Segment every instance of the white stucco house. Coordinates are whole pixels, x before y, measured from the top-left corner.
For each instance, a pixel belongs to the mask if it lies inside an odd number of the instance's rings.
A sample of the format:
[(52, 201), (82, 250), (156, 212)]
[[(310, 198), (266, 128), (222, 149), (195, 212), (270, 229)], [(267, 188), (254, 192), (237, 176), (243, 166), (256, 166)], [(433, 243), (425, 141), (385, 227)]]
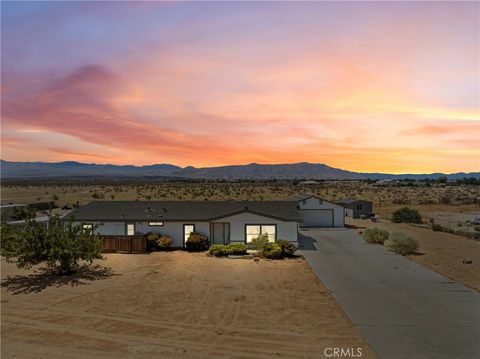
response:
[(297, 238), (299, 214), (296, 201), (93, 201), (86, 205), (78, 208), (69, 215), (75, 222), (82, 225), (86, 228), (91, 228), (95, 224), (97, 233), (102, 235), (119, 236), (132, 236), (155, 232), (170, 236), (173, 240), (173, 247), (183, 247), (191, 232), (200, 232), (207, 235), (212, 244), (247, 243), (261, 234), (267, 234), (271, 241), (285, 239), (297, 245)]
[(344, 218), (345, 216), (344, 207), (315, 196), (313, 195), (297, 195), (288, 198), (288, 200), (295, 202), (298, 206), (298, 212), (300, 220), (299, 227), (321, 227), (330, 228), (345, 227)]

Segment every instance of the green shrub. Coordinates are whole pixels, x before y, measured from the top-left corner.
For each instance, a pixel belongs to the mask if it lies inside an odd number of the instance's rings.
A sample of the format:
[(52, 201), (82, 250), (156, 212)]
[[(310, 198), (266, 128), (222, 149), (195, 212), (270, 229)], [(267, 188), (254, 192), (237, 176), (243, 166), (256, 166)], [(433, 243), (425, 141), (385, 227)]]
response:
[(214, 256), (226, 256), (227, 254), (227, 246), (220, 244), (216, 244), (209, 247), (209, 253)]
[(435, 223), (431, 225), (431, 229), (434, 231), (443, 231), (444, 229), (441, 225), (437, 224), (435, 224)]
[(389, 236), (389, 232), (376, 227), (372, 229), (366, 229), (363, 233), (363, 238), (367, 243), (376, 244), (383, 244), (387, 240)]
[(102, 246), (102, 240), (98, 234), (94, 234), (96, 226), (93, 226), (91, 231), (85, 231), (81, 225), (74, 224), (72, 220), (64, 222), (57, 216), (50, 216), (46, 227), (43, 223), (30, 220), (20, 229), (2, 225), (1, 229), (0, 254), (6, 258), (7, 262), (15, 262), (18, 268), (28, 268), (43, 263), (49, 268), (56, 270), (58, 275), (68, 275), (74, 272), (80, 261), (87, 261), (91, 263), (96, 259), (103, 259), (101, 252)]
[(232, 243), (234, 244), (224, 245), (219, 244), (213, 245), (209, 248), (209, 252), (211, 255), (218, 256), (239, 255), (243, 255), (247, 253), (247, 247), (245, 244), (237, 243)]
[(286, 257), (293, 256), (297, 248), (295, 245), (286, 240), (282, 239), (281, 239), (276, 242), (276, 244), (281, 248), (282, 254), (282, 256), (288, 256)]
[(243, 255), (247, 253), (247, 247), (245, 244), (239, 243), (234, 243), (226, 246), (226, 249), (227, 255)]
[(173, 241), (169, 236), (163, 235), (157, 239), (156, 243), (159, 250), (167, 250), (172, 245)]
[(207, 236), (201, 233), (196, 232), (192, 232), (189, 236), (186, 242), (186, 249), (189, 251), (204, 251), (209, 249), (210, 244)]
[(418, 241), (414, 238), (406, 235), (402, 233), (393, 233), (390, 237), (388, 241), (384, 242), (388, 250), (404, 255), (411, 254), (417, 251), (419, 246)]
[(150, 232), (146, 234), (145, 233), (144, 237), (147, 241), (147, 250), (152, 250), (157, 249), (157, 245), (156, 241), (158, 240), (159, 236), (157, 233)]
[(257, 251), (262, 251), (264, 247), (267, 243), (269, 243), (268, 235), (267, 234), (263, 234), (256, 238), (253, 238), (251, 243)]
[(267, 243), (263, 248), (263, 249), (262, 253), (264, 257), (271, 259), (279, 259), (283, 258), (282, 250), (280, 246), (278, 244), (274, 243)]
[(421, 223), (421, 216), (418, 210), (407, 207), (403, 207), (403, 208), (396, 210), (392, 215), (392, 221), (396, 223)]

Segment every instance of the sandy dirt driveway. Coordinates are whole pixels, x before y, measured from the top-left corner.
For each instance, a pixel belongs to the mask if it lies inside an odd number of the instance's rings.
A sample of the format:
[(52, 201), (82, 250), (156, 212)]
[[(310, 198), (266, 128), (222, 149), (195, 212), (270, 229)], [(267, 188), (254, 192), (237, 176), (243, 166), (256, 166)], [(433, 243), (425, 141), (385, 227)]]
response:
[(108, 254), (95, 271), (85, 271), (69, 278), (44, 276), (41, 271), (22, 271), (2, 260), (1, 322), (2, 326), (2, 358), (160, 358), (212, 358), (216, 357), (235, 358), (322, 358), (326, 348), (361, 349), (363, 359), (377, 357), (303, 259), (276, 261), (231, 260), (207, 257), (204, 253), (174, 252), (143, 255)]
[(390, 233), (401, 232), (413, 237), (419, 241), (419, 255), (409, 255), (408, 258), (428, 268), (454, 280), (467, 286), (480, 291), (480, 241), (475, 240), (452, 234), (441, 232), (435, 232), (430, 229), (402, 223), (394, 223), (385, 219), (375, 223), (368, 220), (355, 219), (347, 218), (346, 223), (351, 225), (358, 226), (360, 232), (362, 227), (370, 228), (377, 227), (389, 231)]

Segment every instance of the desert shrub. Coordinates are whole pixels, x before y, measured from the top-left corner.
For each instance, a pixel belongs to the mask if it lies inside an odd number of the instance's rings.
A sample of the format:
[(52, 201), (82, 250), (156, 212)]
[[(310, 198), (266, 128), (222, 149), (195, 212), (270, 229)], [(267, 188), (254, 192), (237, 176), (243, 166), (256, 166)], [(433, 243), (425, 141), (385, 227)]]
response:
[(220, 244), (216, 244), (209, 247), (209, 253), (214, 256), (226, 256), (227, 254), (227, 246)]
[(418, 241), (414, 238), (406, 235), (402, 233), (393, 233), (390, 237), (388, 241), (384, 242), (388, 250), (398, 253), (402, 255), (405, 255), (413, 253), (417, 251), (419, 246)]
[(389, 232), (376, 227), (372, 229), (367, 229), (364, 231), (362, 236), (364, 240), (368, 243), (375, 244), (383, 244), (387, 240), (389, 236)]
[(264, 234), (256, 238), (253, 238), (251, 242), (252, 245), (254, 249), (255, 249), (258, 251), (262, 251), (265, 245), (269, 242), (268, 235)]
[(267, 243), (263, 248), (262, 253), (264, 257), (271, 259), (279, 259), (283, 258), (282, 250), (280, 246), (278, 244), (274, 243)]
[(434, 231), (443, 231), (443, 227), (441, 225), (437, 224), (435, 224), (435, 223), (431, 225), (431, 229)]
[(475, 230), (473, 231), (480, 232), (480, 225), (475, 225), (473, 229)]
[(146, 234), (145, 233), (144, 237), (147, 241), (147, 250), (157, 249), (157, 241), (159, 237), (159, 234), (152, 232), (150, 232)]
[(243, 255), (247, 253), (247, 247), (245, 244), (239, 243), (234, 243), (226, 246), (226, 251), (228, 255)]
[(297, 248), (294, 244), (291, 243), (286, 240), (282, 239), (281, 239), (276, 242), (276, 244), (281, 248), (282, 254), (282, 256), (293, 256)]
[(156, 241), (157, 248), (160, 250), (167, 250), (172, 245), (173, 241), (170, 237), (166, 235), (161, 235)]
[(192, 232), (189, 236), (186, 242), (186, 249), (189, 251), (204, 251), (209, 249), (210, 244), (207, 236), (201, 233), (196, 232)]
[(392, 221), (396, 223), (421, 223), (421, 216), (418, 210), (407, 207), (403, 207), (393, 212), (392, 217)]
[(8, 262), (15, 262), (18, 268), (28, 268), (41, 263), (45, 263), (47, 267), (56, 270), (59, 275), (72, 274), (79, 261), (83, 260), (91, 263), (96, 259), (103, 259), (101, 254), (102, 240), (98, 234), (94, 234), (94, 230), (90, 231), (83, 230), (82, 226), (73, 224), (72, 220), (63, 223), (58, 216), (49, 217), (48, 226), (32, 220), (27, 221), (25, 225), (21, 230), (17, 230), (11, 227), (3, 226), (1, 230), (2, 238), (0, 250), (0, 254), (5, 257)]
[(209, 249), (209, 253), (212, 255), (217, 256), (238, 255), (243, 255), (247, 253), (247, 247), (245, 244), (237, 243), (232, 243), (234, 244), (224, 245), (218, 245), (220, 244), (212, 245)]

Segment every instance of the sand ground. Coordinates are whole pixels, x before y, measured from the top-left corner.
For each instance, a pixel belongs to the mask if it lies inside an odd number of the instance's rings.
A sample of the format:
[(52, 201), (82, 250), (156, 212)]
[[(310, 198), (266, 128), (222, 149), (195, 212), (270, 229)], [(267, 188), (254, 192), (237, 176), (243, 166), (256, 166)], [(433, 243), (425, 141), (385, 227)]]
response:
[(364, 358), (376, 358), (376, 356), (303, 259), (276, 261), (231, 260), (208, 257), (203, 253), (188, 253), (177, 251), (140, 255), (108, 254), (105, 261), (98, 261), (96, 271), (82, 271), (72, 277), (51, 277), (38, 270), (20, 270), (2, 259), (1, 321), (2, 327), (2, 358), (161, 358), (212, 358), (216, 357), (235, 358), (323, 358), (325, 348), (361, 348)]
[[(480, 291), (480, 241), (475, 240), (452, 234), (441, 232), (434, 232), (428, 227), (425, 228), (408, 224), (399, 224), (386, 220), (381, 220), (377, 223), (374, 223), (369, 220), (364, 220), (347, 218), (346, 223), (360, 227), (358, 231), (362, 231), (361, 227), (371, 228), (376, 227), (389, 231), (390, 233), (397, 232), (401, 232), (416, 238), (419, 242), (419, 254), (407, 256), (408, 258), (428, 268), (467, 286)], [(463, 263), (471, 260), (471, 264)]]

